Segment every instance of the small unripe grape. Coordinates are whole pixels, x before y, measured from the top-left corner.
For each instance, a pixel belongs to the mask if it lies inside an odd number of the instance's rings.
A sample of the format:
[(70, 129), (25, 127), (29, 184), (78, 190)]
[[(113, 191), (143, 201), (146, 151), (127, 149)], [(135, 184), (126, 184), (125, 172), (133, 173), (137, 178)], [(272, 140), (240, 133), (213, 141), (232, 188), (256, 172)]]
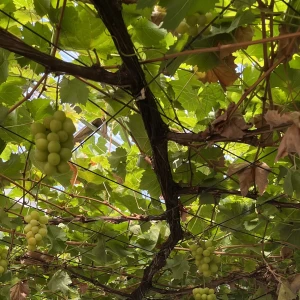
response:
[(189, 29), (189, 25), (187, 23), (183, 22), (181, 22), (177, 28), (175, 30), (177, 33), (182, 34), (187, 33)]
[(205, 288), (204, 289), (204, 294), (208, 294), (209, 292), (209, 288), (207, 287)]
[(207, 25), (209, 23), (213, 20), (214, 17), (212, 13), (210, 12), (209, 12), (205, 14), (206, 20)]
[(6, 271), (5, 270), (3, 266), (0, 266), (0, 274), (2, 274)]
[(209, 257), (204, 257), (203, 260), (204, 263), (209, 263), (211, 260), (211, 258)]
[(201, 261), (197, 260), (196, 259), (195, 263), (197, 267), (201, 264)]
[(0, 266), (2, 266), (5, 270), (7, 268), (8, 264), (7, 260), (3, 259), (1, 259), (0, 262)]
[(28, 250), (31, 251), (35, 251), (36, 249), (36, 245), (28, 245)]
[(36, 148), (41, 151), (46, 151), (48, 147), (48, 143), (47, 139), (43, 139), (41, 138), (37, 140), (36, 141)]
[(198, 247), (197, 245), (193, 244), (192, 245), (191, 244), (189, 248), (190, 250), (191, 251), (196, 251)]
[(211, 272), (216, 273), (218, 270), (218, 266), (215, 264), (210, 264), (210, 268)]
[(212, 247), (213, 244), (211, 240), (207, 240), (205, 243), (205, 247), (208, 248), (208, 247)]
[(207, 300), (207, 296), (208, 295), (204, 294), (200, 297), (203, 297), (200, 299), (204, 300)]
[(66, 162), (59, 162), (61, 163), (57, 166), (58, 172), (62, 174), (68, 172), (70, 169), (70, 167), (68, 163)]
[(204, 250), (203, 252), (203, 256), (206, 256), (207, 257), (211, 255), (211, 252), (208, 250)]
[(24, 232), (27, 233), (30, 231), (31, 231), (32, 226), (29, 224), (27, 224), (24, 228)]
[(8, 254), (8, 250), (6, 249), (2, 249), (1, 256), (2, 259), (5, 259), (6, 258)]
[(196, 294), (195, 296), (195, 300), (201, 300), (202, 298), (203, 297), (199, 294)]
[(214, 294), (214, 292), (215, 294), (214, 289), (209, 289), (208, 293), (210, 294)]
[(47, 234), (47, 229), (43, 228), (40, 228), (38, 232), (42, 237), (45, 237)]
[(31, 218), (34, 220), (39, 220), (40, 214), (39, 216), (39, 212), (35, 211), (32, 211), (30, 214)]
[(204, 289), (203, 288), (199, 288), (198, 291), (199, 294), (204, 294)]
[(47, 135), (47, 139), (49, 142), (54, 141), (59, 141), (59, 137), (57, 133), (53, 132), (51, 132)]
[(36, 135), (38, 133), (44, 133), (46, 130), (45, 126), (43, 124), (39, 123), (32, 123), (30, 129), (31, 129), (31, 133), (34, 135)]
[(48, 222), (48, 218), (45, 216), (41, 216), (39, 222), (42, 224), (47, 224)]
[(29, 238), (27, 241), (29, 246), (30, 245), (36, 245), (36, 239), (33, 237)]
[(40, 223), (40, 228), (45, 228), (46, 230), (47, 226), (44, 224)]
[(197, 251), (192, 251), (191, 253), (193, 257), (195, 257), (197, 253), (195, 252)]
[(34, 234), (36, 235), (34, 236), (36, 241), (38, 242), (42, 240), (42, 238), (43, 238), (41, 234), (37, 233), (38, 234)]
[(61, 146), (59, 142), (57, 141), (51, 141), (50, 143), (49, 141), (48, 147), (48, 151), (51, 153), (57, 153), (61, 150)]
[(46, 162), (48, 157), (48, 152), (39, 150), (36, 149), (34, 153), (34, 156), (37, 161), (42, 162)]
[(39, 232), (39, 227), (37, 226), (33, 226), (31, 229), (32, 233), (35, 234)]
[(26, 239), (28, 239), (32, 237), (34, 237), (34, 233), (31, 231), (30, 231), (26, 233)]
[(65, 118), (67, 119), (63, 122), (63, 130), (67, 132), (67, 134), (72, 135), (76, 132), (76, 128), (74, 124), (73, 125), (73, 121), (69, 118)]
[(54, 166), (55, 166), (59, 164), (61, 159), (59, 154), (57, 153), (50, 153), (48, 156), (48, 160), (49, 164), (53, 165)]
[(25, 217), (24, 215), (24, 220), (26, 223), (30, 223), (31, 219), (32, 219), (31, 215), (26, 215)]
[(192, 292), (194, 296), (196, 295), (198, 291), (197, 290), (199, 289), (195, 288), (194, 288)]
[(72, 153), (70, 149), (68, 148), (62, 148), (59, 153), (62, 160), (67, 161), (72, 157)]
[(198, 20), (198, 16), (195, 14), (191, 15), (189, 15), (185, 17), (186, 23), (190, 26), (195, 26), (197, 24)]
[(195, 259), (200, 261), (201, 260), (203, 256), (200, 254), (196, 254)]
[(206, 263), (205, 263), (201, 265), (202, 271), (206, 271), (209, 270), (209, 265)]
[(57, 133), (59, 137), (59, 141), (62, 142), (66, 142), (68, 140), (69, 136), (67, 132), (63, 130), (61, 130), (58, 132)]
[(72, 150), (74, 146), (74, 140), (73, 136), (70, 136), (68, 140), (67, 141), (62, 143), (61, 146), (64, 148), (68, 148)]
[(57, 111), (53, 114), (53, 118), (62, 122), (66, 119), (66, 116), (64, 112), (62, 111)]
[(193, 37), (195, 37), (198, 33), (198, 27), (196, 26), (192, 27), (190, 27), (188, 31), (188, 34)]
[(56, 167), (52, 165), (47, 162), (44, 167), (44, 172), (45, 174), (50, 176), (55, 174), (57, 171)]
[(32, 219), (30, 222), (30, 225), (33, 226), (38, 226), (39, 224), (39, 223), (36, 219)]
[(202, 268), (202, 264), (198, 266), (198, 269), (201, 274), (203, 272)]
[(37, 132), (39, 133), (35, 134), (34, 139), (36, 140), (42, 138), (42, 139), (46, 139), (46, 134), (41, 132)]
[(62, 128), (62, 122), (54, 119), (50, 122), (50, 130), (53, 132), (57, 132), (61, 130)]
[(212, 247), (209, 247), (206, 249), (212, 253), (215, 251), (215, 247), (211, 246)]
[(215, 300), (216, 298), (214, 294), (209, 294), (211, 295), (207, 295), (207, 300)]
[(43, 123), (45, 127), (45, 128), (50, 129), (50, 123), (53, 119), (53, 117), (51, 116), (47, 116), (46, 118), (45, 116)]
[(199, 14), (197, 19), (197, 23), (201, 26), (205, 25), (207, 22), (207, 17), (205, 15), (201, 15)]
[(202, 254), (203, 253), (203, 249), (204, 248), (200, 247), (196, 250), (197, 254)]
[(221, 257), (219, 256), (214, 256), (213, 261), (216, 263), (220, 263), (221, 261)]
[(209, 270), (205, 271), (203, 271), (203, 276), (206, 277), (210, 277), (211, 275), (211, 271)]

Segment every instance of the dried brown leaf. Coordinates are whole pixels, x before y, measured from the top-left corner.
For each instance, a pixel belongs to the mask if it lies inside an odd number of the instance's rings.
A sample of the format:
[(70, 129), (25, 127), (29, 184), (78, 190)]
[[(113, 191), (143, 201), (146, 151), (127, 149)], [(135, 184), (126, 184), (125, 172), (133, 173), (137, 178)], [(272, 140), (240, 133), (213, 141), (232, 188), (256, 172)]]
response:
[(270, 169), (268, 165), (264, 163), (257, 163), (254, 165), (247, 163), (242, 163), (238, 164), (233, 164), (229, 166), (227, 174), (229, 176), (236, 174), (238, 178), (240, 185), (241, 195), (246, 196), (249, 190), (252, 185), (256, 184), (260, 195), (264, 193), (266, 188), (268, 184), (268, 177)]
[(265, 119), (268, 124), (270, 125), (271, 129), (274, 127), (284, 124), (292, 122), (292, 119), (290, 114), (286, 113), (281, 114), (276, 110), (268, 110), (264, 116)]
[(275, 163), (276, 162), (281, 158), (291, 153), (297, 153), (300, 157), (300, 131), (297, 125), (293, 124), (293, 125), (289, 127), (283, 137), (279, 146), (277, 155), (275, 159)]
[(10, 299), (13, 300), (25, 300), (29, 294), (30, 292), (29, 287), (27, 281), (21, 281), (11, 287), (10, 292)]
[(202, 73), (203, 75), (198, 77), (201, 82), (205, 83), (220, 82), (223, 88), (231, 85), (235, 82), (238, 77), (236, 70), (237, 65), (234, 62), (235, 57), (231, 55), (222, 59), (220, 64), (216, 67), (204, 73)]
[(300, 274), (296, 274), (293, 278), (290, 284), (291, 291), (295, 293), (298, 293), (300, 289)]
[(237, 110), (236, 110), (228, 120), (228, 116), (232, 114), (231, 113), (236, 107), (236, 103), (230, 103), (226, 111), (215, 120), (212, 123), (212, 128), (214, 132), (228, 138), (242, 138), (245, 134), (244, 130), (249, 129), (252, 125), (246, 123), (242, 114)]

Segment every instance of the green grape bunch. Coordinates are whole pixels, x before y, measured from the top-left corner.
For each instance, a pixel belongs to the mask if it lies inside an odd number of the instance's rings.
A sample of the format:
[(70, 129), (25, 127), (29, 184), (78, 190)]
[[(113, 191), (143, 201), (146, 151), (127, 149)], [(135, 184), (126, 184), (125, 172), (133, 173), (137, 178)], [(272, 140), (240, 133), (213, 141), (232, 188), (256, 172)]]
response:
[(194, 288), (193, 291), (193, 295), (195, 300), (215, 300), (217, 299), (215, 293), (214, 289), (210, 289), (207, 287), (205, 288)]
[(193, 37), (200, 33), (204, 35), (207, 35), (211, 33), (211, 26), (205, 29), (206, 25), (212, 21), (213, 17), (212, 13), (208, 12), (209, 13), (203, 14), (195, 13), (191, 15), (186, 16), (185, 18), (178, 26), (175, 30), (175, 32), (179, 34), (183, 34), (187, 33), (189, 35)]
[(32, 211), (30, 214), (25, 216), (24, 220), (27, 224), (24, 228), (24, 233), (25, 231), (28, 246), (28, 250), (32, 251), (36, 251), (37, 246), (42, 245), (42, 241), (44, 237), (46, 237), (48, 232), (47, 229), (48, 220), (47, 216), (43, 215), (41, 215), (36, 211)]
[(72, 150), (74, 146), (74, 139), (73, 134), (76, 132), (76, 128), (71, 119), (67, 117), (63, 111), (57, 111), (51, 116), (44, 117), (43, 123), (34, 122), (31, 126), (31, 132), (34, 138), (36, 148), (34, 153), (34, 157), (38, 162), (42, 163), (42, 172), (50, 176), (59, 173), (63, 174), (69, 171), (70, 169), (68, 162), (72, 155)]
[(8, 254), (8, 250), (6, 248), (2, 248), (1, 246), (0, 251), (0, 276), (7, 271), (8, 263), (7, 256)]
[(221, 260), (219, 256), (215, 255), (214, 250), (215, 252), (215, 248), (213, 245), (213, 241), (209, 240), (208, 240), (204, 242), (201, 242), (201, 246), (197, 245), (198, 244), (193, 244), (190, 246), (190, 250), (192, 255), (195, 259), (195, 263), (198, 268), (198, 271), (205, 277), (209, 277), (217, 273), (219, 268), (218, 265), (219, 264)]

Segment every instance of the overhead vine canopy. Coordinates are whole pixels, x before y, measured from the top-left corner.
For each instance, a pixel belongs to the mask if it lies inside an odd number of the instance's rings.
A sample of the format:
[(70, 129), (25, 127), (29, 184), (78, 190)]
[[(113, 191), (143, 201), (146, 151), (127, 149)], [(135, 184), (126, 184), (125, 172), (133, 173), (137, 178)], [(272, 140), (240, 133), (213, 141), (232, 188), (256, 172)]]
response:
[(300, 0), (136, 0), (0, 0), (0, 299), (22, 300), (29, 299), (231, 299), (289, 300), (298, 298), (300, 287), (300, 243), (299, 234), (300, 160), (300, 58), (298, 54), (300, 39)]

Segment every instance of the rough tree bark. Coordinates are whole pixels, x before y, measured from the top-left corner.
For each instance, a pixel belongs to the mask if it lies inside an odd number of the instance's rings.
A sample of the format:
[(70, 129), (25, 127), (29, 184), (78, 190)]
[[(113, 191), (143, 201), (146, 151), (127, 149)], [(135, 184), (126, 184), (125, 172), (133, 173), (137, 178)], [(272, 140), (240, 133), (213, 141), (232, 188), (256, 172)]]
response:
[(155, 98), (147, 84), (143, 70), (135, 54), (135, 50), (122, 16), (122, 7), (120, 2), (116, 0), (91, 0), (96, 8), (102, 20), (110, 33), (122, 59), (126, 73), (132, 78), (133, 83), (130, 89), (133, 97), (140, 99), (137, 103), (151, 144), (154, 169), (161, 187), (162, 194), (164, 198), (166, 206), (166, 216), (170, 229), (170, 234), (168, 238), (162, 245), (160, 250), (154, 257), (150, 265), (146, 268), (140, 285), (131, 295), (130, 299), (143, 299), (148, 290), (151, 288), (153, 276), (166, 264), (166, 260), (172, 250), (178, 242), (183, 237), (183, 233), (180, 222), (180, 216), (179, 201), (177, 193), (177, 186), (173, 180), (170, 165), (168, 159), (168, 144), (166, 136), (169, 130), (167, 126), (163, 121), (157, 107)]

